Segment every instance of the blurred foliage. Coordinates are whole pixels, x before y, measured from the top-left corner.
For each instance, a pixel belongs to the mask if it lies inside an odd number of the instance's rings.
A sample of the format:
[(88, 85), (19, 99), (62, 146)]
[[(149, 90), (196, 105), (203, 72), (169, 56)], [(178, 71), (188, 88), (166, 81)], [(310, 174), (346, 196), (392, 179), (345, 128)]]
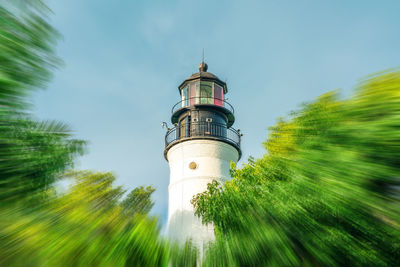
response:
[[(251, 159), (241, 170), (232, 165), (233, 180), (222, 185), (215, 182), (208, 186), (208, 191), (196, 196), (193, 201), (199, 216), (215, 225), (216, 240), (205, 253), (203, 265), (209, 266), (322, 265), (326, 266), (349, 265), (398, 266), (400, 261), (400, 215), (399, 211), (400, 143), (400, 72), (393, 71), (372, 76), (359, 84), (355, 95), (347, 100), (340, 100), (336, 93), (326, 94), (313, 103), (308, 104), (285, 120), (281, 120), (272, 128), (268, 139), (264, 144), (268, 154), (258, 160)], [(75, 157), (84, 152), (85, 142), (73, 139), (70, 131), (65, 124), (53, 121), (39, 122), (29, 114), (29, 97), (34, 90), (44, 87), (51, 77), (52, 72), (60, 63), (54, 52), (58, 33), (47, 21), (48, 8), (39, 0), (27, 1), (19, 0), (0, 7), (0, 266), (199, 266), (199, 250), (189, 242), (182, 247), (161, 238), (157, 219), (147, 215), (153, 205), (151, 198), (154, 187), (137, 187), (123, 199), (124, 189), (114, 185), (115, 178), (111, 173), (71, 172)], [(70, 190), (61, 195), (52, 185), (60, 178), (73, 179)]]
[(7, 266), (69, 266), (167, 266), (168, 255), (166, 243), (159, 238), (159, 229), (156, 219), (140, 214), (125, 215), (124, 210), (119, 201), (123, 193), (122, 188), (113, 186), (115, 178), (111, 173), (76, 172), (68, 175), (75, 180), (70, 191), (62, 196), (54, 197), (38, 211), (32, 213), (25, 210), (7, 209), (0, 209), (0, 266)]
[(208, 252), (204, 264), (212, 266), (262, 266), (267, 265), (286, 266), (290, 265), (359, 266), (398, 266), (400, 262), (400, 91), (400, 71), (393, 71), (368, 77), (357, 86), (355, 95), (347, 100), (340, 100), (337, 93), (324, 94), (317, 101), (305, 105), (286, 120), (281, 119), (270, 131), (268, 140), (264, 143), (267, 153), (261, 159), (251, 159), (241, 170), (232, 165), (233, 180), (222, 185), (215, 182), (208, 185), (208, 191), (198, 195), (192, 201), (204, 222), (214, 222), (216, 229), (217, 241)]
[(131, 191), (127, 196), (122, 202), (121, 204), (126, 214), (136, 214), (134, 213), (146, 214), (150, 211), (154, 204), (150, 197), (151, 195), (155, 190), (152, 186), (148, 186), (145, 188), (142, 186), (140, 186)]
[(28, 5), (20, 9), (17, 15), (13, 14), (4, 7), (0, 5), (0, 199), (3, 205), (13, 203), (22, 199), (31, 198), (30, 193), (46, 188), (56, 180), (59, 174), (67, 168), (72, 166), (73, 158), (77, 155), (83, 153), (84, 145), (83, 141), (72, 139), (68, 128), (65, 124), (53, 121), (41, 122), (34, 120), (27, 112), (29, 107), (27, 98), (33, 90), (45, 86), (51, 77), (51, 70), (58, 65), (59, 61), (54, 53), (54, 47), (58, 34), (35, 9), (30, 9)]
[(170, 244), (168, 249), (169, 251), (169, 259), (168, 261), (169, 265), (167, 266), (182, 267), (197, 266), (201, 265), (199, 256), (200, 252), (198, 248), (192, 242), (188, 240), (183, 245), (179, 244)]
[[(26, 109), (26, 97), (34, 90), (38, 88), (43, 88), (51, 78), (53, 69), (58, 66), (61, 62), (55, 54), (54, 50), (59, 34), (47, 21), (43, 13), (38, 13), (35, 9), (27, 7), (23, 8), (14, 7), (10, 4), (6, 6), (0, 6), (0, 75), (0, 105), (3, 111), (15, 112)], [(8, 9), (15, 11), (11, 13)], [(14, 8), (18, 8), (16, 12)]]

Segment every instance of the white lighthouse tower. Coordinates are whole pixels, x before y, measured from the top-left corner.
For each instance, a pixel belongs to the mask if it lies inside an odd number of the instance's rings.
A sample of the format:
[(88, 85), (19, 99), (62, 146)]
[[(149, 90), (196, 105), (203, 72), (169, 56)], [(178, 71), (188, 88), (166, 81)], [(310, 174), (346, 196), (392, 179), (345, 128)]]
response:
[(190, 238), (195, 245), (201, 246), (214, 239), (213, 225), (202, 225), (201, 220), (194, 215), (194, 209), (190, 201), (197, 194), (203, 192), (207, 189), (207, 184), (215, 180), (221, 181), (230, 179), (230, 161), (236, 162), (241, 158), (240, 140), (241, 136), (240, 132), (232, 128), (234, 121), (234, 108), (224, 100), (227, 90), (227, 84), (211, 73), (207, 72), (207, 65), (203, 61), (199, 66), (199, 72), (194, 74), (187, 79), (178, 87), (182, 100), (173, 106), (171, 120), (175, 127), (167, 131), (165, 139), (166, 144), (164, 155), (170, 165), (169, 206), (167, 231), (170, 238), (182, 244)]

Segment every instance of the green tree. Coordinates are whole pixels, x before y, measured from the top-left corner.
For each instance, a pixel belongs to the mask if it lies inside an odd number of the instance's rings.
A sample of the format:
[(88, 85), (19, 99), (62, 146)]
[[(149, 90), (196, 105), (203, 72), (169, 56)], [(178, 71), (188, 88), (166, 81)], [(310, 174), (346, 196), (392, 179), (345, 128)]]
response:
[(155, 189), (151, 186), (149, 186), (145, 187), (141, 186), (132, 190), (127, 196), (121, 203), (121, 205), (123, 208), (126, 214), (130, 215), (137, 214), (146, 214), (150, 211), (154, 204), (155, 203), (151, 200), (151, 196)]
[(0, 266), (145, 266), (167, 266), (169, 257), (167, 243), (159, 238), (159, 227), (156, 219), (145, 216), (126, 216), (124, 210), (119, 204), (123, 191), (121, 187), (114, 186), (115, 177), (109, 173), (94, 173), (85, 171), (67, 174), (74, 182), (69, 191), (61, 196), (56, 196), (39, 210), (27, 214), (16, 209), (0, 209)]
[[(0, 200), (2, 204), (15, 202), (26, 197), (32, 197), (31, 193), (49, 187), (65, 169), (72, 166), (74, 157), (79, 154), (83, 153), (84, 145), (83, 141), (72, 139), (68, 128), (65, 124), (53, 121), (47, 122), (40, 122), (33, 119), (28, 113), (29, 108), (28, 98), (32, 92), (38, 88), (43, 88), (51, 77), (51, 72), (60, 62), (53, 52), (58, 33), (46, 20), (44, 6), (40, 4), (36, 10), (32, 5), (27, 3), (25, 7), (18, 8), (18, 14), (16, 15), (8, 11), (4, 6), (0, 6)], [(39, 3), (38, 0), (31, 3)]]
[(210, 184), (207, 191), (194, 197), (193, 203), (204, 222), (213, 222), (216, 227), (217, 242), (209, 249), (205, 264), (224, 266), (259, 266), (270, 265), (285, 266), (289, 265), (362, 266), (368, 265), (381, 266), (396, 266), (400, 261), (400, 204), (399, 200), (400, 158), (400, 72), (395, 71), (371, 76), (358, 85), (354, 97), (341, 101), (336, 93), (325, 94), (313, 103), (307, 104), (287, 120), (281, 120), (271, 129), (268, 140), (264, 143), (267, 153), (261, 159), (251, 160), (241, 170), (232, 165), (233, 180), (223, 185), (216, 183)]

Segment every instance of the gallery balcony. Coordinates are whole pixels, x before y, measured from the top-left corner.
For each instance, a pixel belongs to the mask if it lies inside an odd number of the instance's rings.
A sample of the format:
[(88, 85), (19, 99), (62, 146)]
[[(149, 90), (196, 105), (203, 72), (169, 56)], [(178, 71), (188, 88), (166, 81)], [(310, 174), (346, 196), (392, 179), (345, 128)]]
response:
[(173, 128), (168, 130), (165, 137), (165, 148), (164, 157), (169, 149), (175, 144), (189, 140), (204, 139), (220, 141), (227, 143), (233, 146), (238, 150), (240, 159), (241, 153), (240, 145), (241, 143), (241, 135), (240, 130), (236, 130), (232, 128), (230, 128), (223, 124), (208, 122), (191, 122), (191, 123), (179, 126)]

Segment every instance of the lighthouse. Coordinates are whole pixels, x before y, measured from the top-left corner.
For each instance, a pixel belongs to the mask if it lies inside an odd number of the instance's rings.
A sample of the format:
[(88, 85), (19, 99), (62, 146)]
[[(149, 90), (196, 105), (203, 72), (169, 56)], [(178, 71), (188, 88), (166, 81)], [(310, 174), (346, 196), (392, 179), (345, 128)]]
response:
[(164, 158), (168, 161), (170, 169), (169, 200), (167, 231), (170, 238), (181, 244), (190, 239), (196, 245), (201, 247), (214, 239), (213, 225), (203, 225), (200, 219), (194, 215), (194, 208), (191, 203), (191, 199), (197, 194), (203, 192), (207, 189), (207, 184), (215, 180), (222, 182), (230, 178), (230, 161), (237, 162), (241, 156), (241, 132), (232, 128), (235, 119), (233, 106), (228, 103), (225, 96), (228, 91), (227, 85), (216, 76), (208, 71), (208, 65), (203, 61), (199, 66), (199, 72), (192, 75), (181, 83), (178, 88), (181, 100), (172, 107), (171, 121), (174, 127), (168, 128), (165, 138)]

